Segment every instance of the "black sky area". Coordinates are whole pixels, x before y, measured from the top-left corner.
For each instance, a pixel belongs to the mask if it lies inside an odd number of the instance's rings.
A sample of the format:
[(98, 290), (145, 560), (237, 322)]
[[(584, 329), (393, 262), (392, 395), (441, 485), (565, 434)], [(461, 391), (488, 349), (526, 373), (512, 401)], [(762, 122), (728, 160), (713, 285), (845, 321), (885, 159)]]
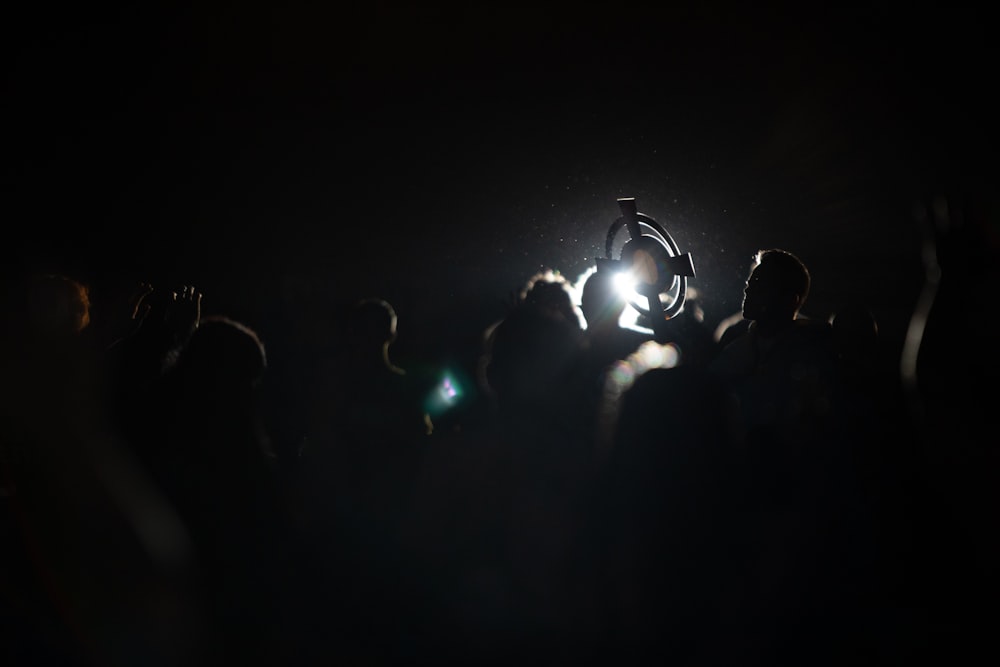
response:
[(318, 298), (379, 294), (397, 303), (403, 323), (500, 301), (539, 268), (552, 267), (572, 279), (594, 264), (622, 197), (636, 197), (639, 210), (658, 220), (693, 258), (708, 320), (715, 321), (738, 309), (751, 253), (761, 247), (780, 246), (801, 255), (815, 275), (808, 311), (822, 317), (853, 298), (870, 303), (891, 336), (900, 332), (921, 287), (920, 233), (911, 208), (936, 196), (973, 197), (989, 185), (995, 131), (991, 100), (995, 79), (984, 11), (944, 6), (730, 6), (712, 3), (516, 5), (357, 3), (202, 3), (60, 8), (30, 4), (5, 12), (6, 243), (13, 267), (45, 266), (76, 274), (97, 286), (142, 280), (202, 286), (208, 308), (223, 307), (250, 320), (273, 303), (310, 293)]

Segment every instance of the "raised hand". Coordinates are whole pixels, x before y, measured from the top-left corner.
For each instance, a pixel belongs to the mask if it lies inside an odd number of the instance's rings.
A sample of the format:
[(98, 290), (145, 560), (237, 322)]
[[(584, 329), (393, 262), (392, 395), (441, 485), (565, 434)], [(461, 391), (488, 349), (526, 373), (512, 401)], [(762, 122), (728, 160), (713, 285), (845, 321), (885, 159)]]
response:
[(131, 329), (124, 337), (141, 334), (143, 338), (161, 341), (158, 345), (171, 346), (186, 339), (199, 325), (201, 317), (201, 300), (203, 295), (192, 286), (183, 286), (177, 291), (168, 292), (156, 289), (151, 283), (141, 282), (128, 300), (129, 318)]
[(184, 339), (200, 325), (202, 293), (197, 291), (194, 286), (182, 286), (179, 291), (172, 292), (171, 298), (166, 304), (165, 323), (176, 339)]
[(147, 298), (154, 290), (151, 283), (141, 282), (128, 301), (131, 310), (130, 319), (135, 320), (142, 321), (150, 311), (151, 305)]
[(127, 297), (116, 300), (112, 314), (109, 320), (109, 346), (116, 346), (122, 341), (135, 335), (142, 328), (143, 323), (151, 308), (149, 296), (153, 291), (153, 287), (150, 283), (140, 282)]

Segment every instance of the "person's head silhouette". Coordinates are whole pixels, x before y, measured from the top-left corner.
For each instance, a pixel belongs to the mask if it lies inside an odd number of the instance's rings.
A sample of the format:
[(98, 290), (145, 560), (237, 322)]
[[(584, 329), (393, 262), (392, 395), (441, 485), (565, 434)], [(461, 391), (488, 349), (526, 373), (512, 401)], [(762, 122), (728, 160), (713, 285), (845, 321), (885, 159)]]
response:
[(46, 274), (32, 277), (28, 285), (26, 296), (26, 327), (34, 335), (43, 339), (62, 339), (77, 335), (89, 326), (91, 307), (88, 288), (82, 283), (70, 277), (59, 274)]
[(383, 366), (394, 373), (401, 374), (403, 370), (392, 363), (389, 352), (390, 347), (397, 337), (397, 315), (393, 306), (386, 299), (372, 297), (359, 300), (349, 308), (345, 324), (347, 361), (353, 365), (370, 366)]
[(260, 381), (267, 367), (267, 359), (264, 344), (254, 330), (242, 323), (228, 317), (219, 315), (203, 318), (185, 345), (172, 355), (172, 368), (190, 380), (190, 386), (194, 389), (211, 393), (253, 389)]
[(582, 328), (582, 322), (573, 301), (570, 291), (571, 286), (565, 278), (556, 272), (544, 271), (535, 274), (529, 281), (522, 297), (523, 303), (537, 312), (562, 319), (576, 328)]
[(365, 342), (377, 347), (394, 341), (397, 333), (397, 316), (392, 306), (385, 299), (375, 298), (365, 298), (356, 303), (351, 311), (349, 323), (349, 334), (359, 342)]
[(614, 283), (614, 274), (609, 271), (596, 271), (587, 278), (582, 288), (580, 306), (589, 329), (600, 325), (617, 326), (620, 319), (627, 305), (626, 299)]
[(759, 250), (755, 255), (753, 268), (745, 286), (742, 310), (744, 319), (754, 321), (761, 325), (775, 325), (790, 322), (796, 319), (809, 293), (811, 277), (806, 265), (795, 254), (779, 249)]

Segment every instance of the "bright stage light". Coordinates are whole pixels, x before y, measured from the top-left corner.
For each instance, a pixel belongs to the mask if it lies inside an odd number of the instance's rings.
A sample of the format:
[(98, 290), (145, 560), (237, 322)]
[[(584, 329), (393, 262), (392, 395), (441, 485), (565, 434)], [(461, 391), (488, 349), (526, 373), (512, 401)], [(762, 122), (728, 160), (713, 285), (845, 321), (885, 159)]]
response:
[(646, 333), (652, 333), (652, 330), (638, 324), (641, 313), (631, 304), (636, 303), (642, 303), (648, 298), (636, 291), (640, 281), (632, 270), (623, 270), (615, 273), (612, 281), (619, 294), (626, 302), (626, 306), (619, 320), (619, 326)]
[[(638, 324), (641, 314), (636, 308), (630, 305), (634, 302), (643, 303), (647, 299), (636, 291), (638, 281), (632, 271), (615, 271), (612, 281), (620, 296), (625, 299), (626, 305), (618, 323), (622, 327), (649, 334), (653, 333), (653, 330)], [(592, 266), (580, 274), (572, 284), (572, 291), (576, 298), (575, 303), (579, 304), (579, 297), (582, 293), (583, 286), (589, 277), (596, 272), (597, 268)], [(586, 328), (586, 320), (582, 316), (583, 328)]]
[(639, 296), (635, 289), (638, 283), (638, 281), (631, 270), (617, 271), (612, 278), (612, 282), (621, 297), (627, 300), (635, 299)]

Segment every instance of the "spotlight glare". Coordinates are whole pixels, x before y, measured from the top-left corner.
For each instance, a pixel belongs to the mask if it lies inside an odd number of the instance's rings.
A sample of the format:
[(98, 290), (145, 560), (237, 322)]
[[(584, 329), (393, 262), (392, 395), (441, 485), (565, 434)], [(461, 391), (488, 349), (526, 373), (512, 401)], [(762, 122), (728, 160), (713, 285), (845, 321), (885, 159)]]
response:
[(638, 282), (632, 271), (616, 271), (611, 281), (621, 296), (627, 300), (631, 300), (636, 293), (635, 288)]

